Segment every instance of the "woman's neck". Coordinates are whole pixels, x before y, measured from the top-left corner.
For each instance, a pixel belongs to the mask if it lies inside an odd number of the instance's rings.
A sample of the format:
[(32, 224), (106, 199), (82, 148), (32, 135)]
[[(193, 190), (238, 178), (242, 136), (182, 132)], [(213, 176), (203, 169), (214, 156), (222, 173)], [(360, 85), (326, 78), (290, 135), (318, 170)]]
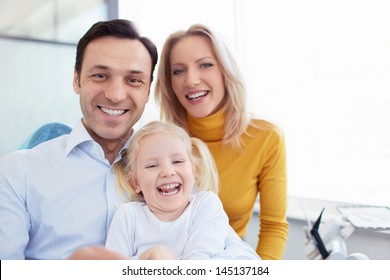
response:
[(207, 142), (210, 141), (218, 141), (223, 139), (225, 130), (225, 120), (226, 118), (225, 111), (222, 109), (213, 114), (202, 118), (196, 118), (191, 116), (187, 113), (187, 122), (189, 131), (192, 136), (197, 137)]

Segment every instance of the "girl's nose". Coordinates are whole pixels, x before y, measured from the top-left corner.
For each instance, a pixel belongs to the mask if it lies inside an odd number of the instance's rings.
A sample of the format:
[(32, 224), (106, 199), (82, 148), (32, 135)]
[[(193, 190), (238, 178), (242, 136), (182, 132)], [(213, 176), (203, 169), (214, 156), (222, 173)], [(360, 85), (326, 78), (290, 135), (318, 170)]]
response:
[(160, 175), (162, 177), (169, 177), (174, 175), (175, 173), (175, 171), (172, 165), (164, 165), (161, 170)]

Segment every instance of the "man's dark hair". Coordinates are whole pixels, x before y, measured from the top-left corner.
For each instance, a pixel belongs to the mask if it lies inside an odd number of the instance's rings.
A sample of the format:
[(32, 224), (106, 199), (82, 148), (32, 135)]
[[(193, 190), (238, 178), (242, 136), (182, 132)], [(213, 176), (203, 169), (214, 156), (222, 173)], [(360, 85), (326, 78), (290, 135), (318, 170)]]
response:
[(153, 74), (158, 58), (158, 54), (157, 49), (155, 45), (152, 41), (147, 38), (140, 36), (135, 25), (131, 21), (123, 19), (116, 19), (112, 20), (106, 21), (101, 21), (94, 24), (91, 27), (79, 41), (77, 46), (75, 68), (76, 72), (80, 77), (82, 64), (84, 56), (85, 49), (89, 43), (98, 38), (110, 36), (120, 38), (138, 40), (143, 44), (149, 53), (152, 61), (152, 65), (150, 77), (150, 82), (154, 81), (153, 80)]

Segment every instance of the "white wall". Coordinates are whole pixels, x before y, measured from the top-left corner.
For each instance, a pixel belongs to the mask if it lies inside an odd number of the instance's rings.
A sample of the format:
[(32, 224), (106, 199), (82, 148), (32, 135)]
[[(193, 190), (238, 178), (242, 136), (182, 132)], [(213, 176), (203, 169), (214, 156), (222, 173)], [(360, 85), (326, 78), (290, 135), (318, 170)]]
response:
[(41, 43), (29, 41), (13, 40), (0, 38), (0, 93), (1, 99), (0, 122), (1, 135), (0, 140), (0, 156), (17, 149), (32, 132), (40, 126), (48, 122), (62, 122), (73, 125), (81, 116), (78, 96), (73, 91), (72, 85), (73, 71), (75, 59), (75, 46)]

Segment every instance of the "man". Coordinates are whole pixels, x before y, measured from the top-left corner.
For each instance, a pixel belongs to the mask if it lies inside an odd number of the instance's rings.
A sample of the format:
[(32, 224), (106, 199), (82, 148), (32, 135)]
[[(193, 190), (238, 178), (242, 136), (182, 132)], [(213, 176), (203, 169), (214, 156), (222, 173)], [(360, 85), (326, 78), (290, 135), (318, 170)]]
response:
[[(58, 259), (71, 258), (108, 259), (125, 257), (108, 251), (102, 247), (114, 212), (121, 203), (126, 202), (125, 197), (120, 194), (116, 186), (113, 164), (119, 160), (121, 152), (127, 147), (135, 124), (139, 119), (149, 98), (150, 88), (158, 55), (155, 45), (148, 39), (140, 36), (132, 23), (126, 20), (113, 20), (95, 23), (80, 40), (77, 46), (76, 60), (73, 83), (74, 91), (80, 96), (80, 104), (83, 117), (70, 134), (46, 142), (32, 149), (14, 152), (0, 159), (0, 259)], [(232, 238), (227, 239), (228, 247), (224, 255), (215, 258), (256, 258), (232, 232)]]

